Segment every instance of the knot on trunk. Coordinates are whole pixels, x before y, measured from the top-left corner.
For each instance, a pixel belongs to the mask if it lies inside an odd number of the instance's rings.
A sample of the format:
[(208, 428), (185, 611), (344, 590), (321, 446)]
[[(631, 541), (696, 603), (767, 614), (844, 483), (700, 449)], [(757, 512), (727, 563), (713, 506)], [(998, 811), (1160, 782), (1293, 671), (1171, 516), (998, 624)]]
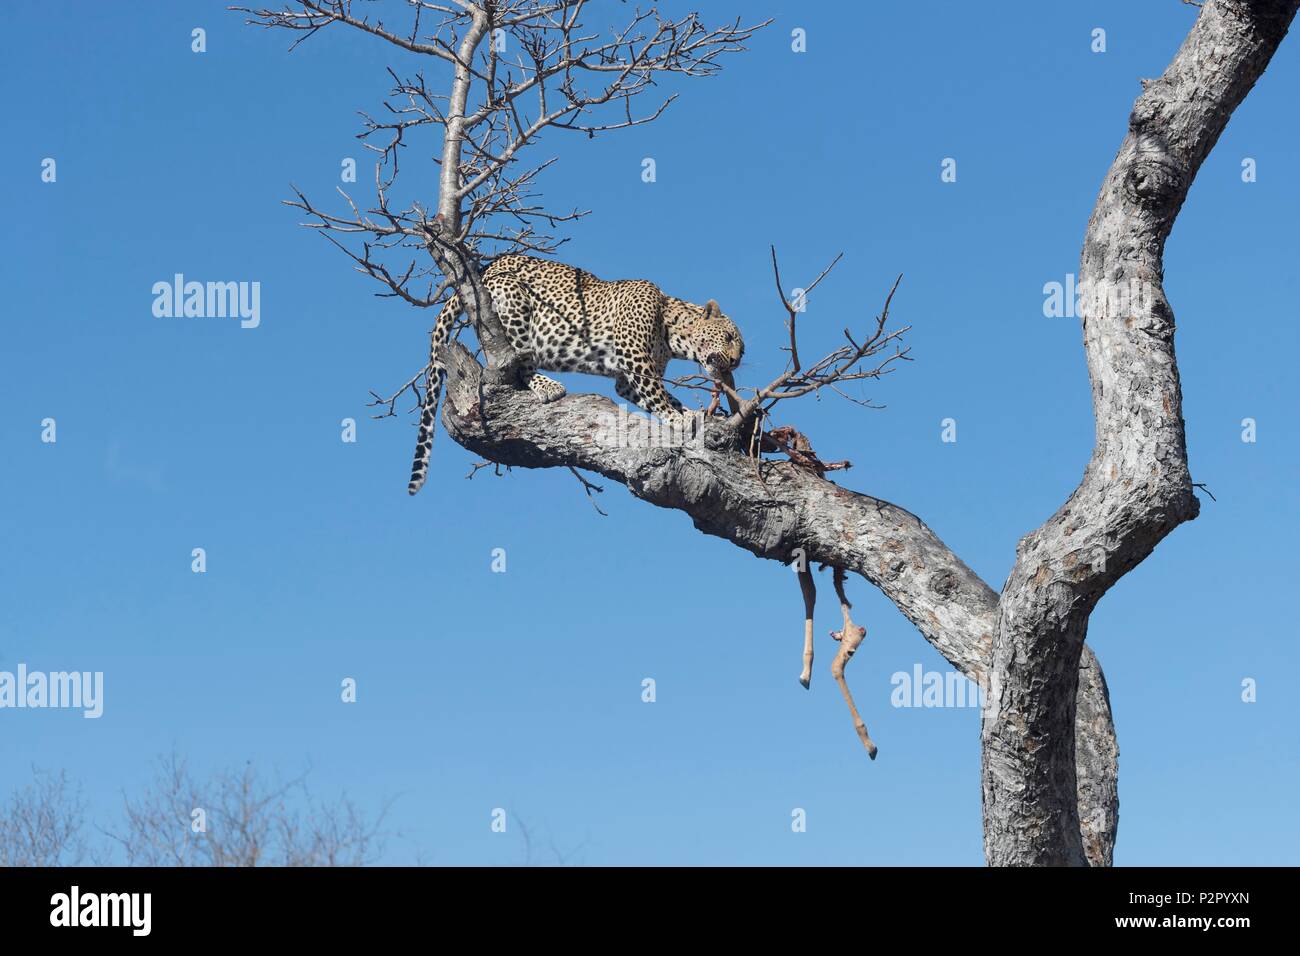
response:
[(1162, 156), (1145, 156), (1131, 164), (1125, 174), (1124, 185), (1125, 193), (1131, 201), (1140, 207), (1154, 211), (1166, 209), (1176, 204), (1183, 191), (1183, 177), (1181, 171), (1171, 162)]

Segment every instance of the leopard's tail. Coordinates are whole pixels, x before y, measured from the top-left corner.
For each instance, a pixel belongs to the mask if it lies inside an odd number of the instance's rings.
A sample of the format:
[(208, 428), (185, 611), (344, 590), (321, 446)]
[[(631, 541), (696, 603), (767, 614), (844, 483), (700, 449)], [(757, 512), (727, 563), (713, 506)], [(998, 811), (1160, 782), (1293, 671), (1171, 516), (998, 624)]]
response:
[(431, 336), (430, 356), (426, 374), (426, 390), (422, 407), (411, 475), (408, 487), (408, 494), (415, 495), (423, 485), (427, 477), (441, 393), (445, 383), (446, 371), (439, 358), (439, 351), (448, 340), (453, 323), (460, 311), (459, 297), (453, 294), (442, 308)]

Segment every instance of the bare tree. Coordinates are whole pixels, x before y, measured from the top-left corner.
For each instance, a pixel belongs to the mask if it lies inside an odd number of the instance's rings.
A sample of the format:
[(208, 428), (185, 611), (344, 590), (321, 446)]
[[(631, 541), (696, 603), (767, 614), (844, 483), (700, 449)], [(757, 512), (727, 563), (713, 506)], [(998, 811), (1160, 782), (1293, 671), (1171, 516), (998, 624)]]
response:
[[(252, 22), (310, 35), (329, 27), (351, 28), (444, 69), (442, 85), (393, 73), (393, 97), (362, 133), (378, 152), (374, 202), (364, 213), (350, 196), (337, 216), (298, 195), (292, 203), (391, 295), (424, 308), (458, 292), (487, 366), (457, 340), (442, 349), (449, 385), (441, 421), (457, 443), (498, 465), (592, 471), (624, 484), (645, 502), (689, 513), (699, 531), (723, 537), (760, 557), (797, 565), (808, 620), (814, 603), (810, 564), (832, 567), (845, 622), (834, 670), (868, 752), (876, 751), (843, 681), (843, 667), (865, 634), (849, 617), (844, 575), (853, 571), (880, 589), (957, 670), (989, 688), (991, 702), (982, 724), (985, 849), (990, 864), (1110, 864), (1118, 821), (1117, 748), (1105, 679), (1085, 640), (1089, 615), (1101, 595), (1198, 508), (1187, 463), (1170, 307), (1161, 288), (1163, 244), (1202, 161), (1284, 37), (1300, 0), (1208, 0), (1174, 62), (1138, 98), (1119, 154), (1106, 177), (1084, 244), (1081, 282), (1089, 291), (1083, 332), (1097, 425), (1094, 453), (1079, 488), (1050, 520), (1019, 542), (1015, 566), (1000, 595), (978, 578), (913, 512), (829, 482), (824, 475), (847, 463), (823, 464), (794, 426), (765, 427), (775, 403), (834, 389), (842, 381), (878, 377), (906, 355), (889, 323), (889, 304), (832, 355), (806, 366), (799, 358), (796, 318), (773, 262), (790, 336), (787, 370), (768, 386), (746, 389), (729, 382), (682, 381), (726, 394), (730, 414), (718, 414), (715, 399), (698, 441), (664, 449), (645, 419), (632, 418), (626, 441), (596, 441), (615, 409), (603, 396), (577, 395), (546, 405), (519, 388), (517, 371), (526, 358), (511, 347), (481, 285), (480, 260), (502, 250), (554, 251), (553, 226), (583, 214), (546, 212), (532, 189), (547, 161), (527, 168), (519, 159), (542, 130), (576, 130), (590, 135), (654, 120), (673, 97), (636, 108), (664, 75), (708, 76), (762, 24), (707, 29), (694, 14), (672, 21), (651, 10), (607, 35), (583, 27), (584, 0), (413, 0), (400, 30), (368, 17), (373, 5), (302, 0), (279, 10), (246, 10)], [(388, 198), (408, 135), (427, 126), (442, 135), (437, 201), (393, 211)], [(419, 393), (421, 371), (382, 403), (390, 415), (403, 392)], [(400, 267), (387, 264), (386, 256), (398, 248), (415, 257)], [(811, 675), (811, 624), (805, 627), (805, 680)]]
[(513, 815), (516, 829), (520, 837), (520, 866), (525, 867), (553, 866), (557, 867), (580, 866), (588, 841), (584, 839), (568, 849), (562, 848), (553, 835), (547, 834), (543, 845), (542, 835), (523, 819), (516, 814)]
[(348, 798), (327, 804), (314, 800), (306, 784), (306, 773), (284, 782), (268, 783), (261, 778), (251, 763), (237, 771), (221, 771), (202, 783), (194, 779), (183, 760), (174, 754), (160, 759), (153, 784), (136, 797), (125, 797), (123, 832), (106, 831), (124, 852), (128, 865), (241, 867), (262, 866), (360, 866), (375, 862), (382, 852), (381, 829), (387, 808), (373, 820)]
[(267, 783), (250, 764), (237, 771), (221, 770), (203, 782), (196, 781), (181, 758), (174, 754), (159, 759), (153, 781), (135, 796), (124, 796), (121, 826), (98, 828), (120, 851), (120, 857), (100, 845), (88, 852), (86, 808), (81, 789), (70, 782), (66, 773), (34, 772), (33, 782), (16, 791), (0, 811), (0, 866), (55, 866), (98, 865), (123, 858), (127, 865), (164, 866), (359, 866), (376, 862), (382, 854), (386, 807), (371, 815), (350, 800), (320, 801), (311, 796), (304, 773), (285, 782)]
[(7, 805), (0, 808), (0, 867), (51, 866), (73, 866), (82, 864), (87, 859), (87, 847), (84, 835), (84, 801), (79, 790), (70, 783), (64, 771), (56, 774), (33, 769), (33, 782), (13, 793)]

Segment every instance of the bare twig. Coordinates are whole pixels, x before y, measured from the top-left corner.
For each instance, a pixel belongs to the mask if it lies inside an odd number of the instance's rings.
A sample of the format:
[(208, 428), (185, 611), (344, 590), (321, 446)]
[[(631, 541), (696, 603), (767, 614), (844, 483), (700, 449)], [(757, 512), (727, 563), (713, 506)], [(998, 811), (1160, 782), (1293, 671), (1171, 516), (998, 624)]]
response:
[(488, 461), (483, 461), (472, 464), (470, 472), (465, 476), (466, 480), (472, 480), (480, 469), (493, 466), (495, 475), (498, 477), (502, 476), (500, 465), (494, 462)]
[(588, 497), (596, 511), (603, 516), (609, 516), (600, 507), (593, 496), (593, 492), (598, 493), (603, 493), (603, 487), (594, 484), (586, 479), (574, 468), (570, 466), (568, 469), (581, 484)]
[[(801, 371), (801, 366), (798, 353), (796, 328), (797, 318), (800, 308), (789, 300), (783, 289), (775, 245), (770, 246), (773, 271), (777, 293), (783, 307), (787, 314), (786, 324), (790, 342), (788, 349), (790, 358), (788, 370), (797, 373)], [(806, 302), (806, 297), (830, 272), (843, 257), (843, 253), (839, 252), (835, 257), (814, 280), (809, 286), (802, 290), (802, 297)]]

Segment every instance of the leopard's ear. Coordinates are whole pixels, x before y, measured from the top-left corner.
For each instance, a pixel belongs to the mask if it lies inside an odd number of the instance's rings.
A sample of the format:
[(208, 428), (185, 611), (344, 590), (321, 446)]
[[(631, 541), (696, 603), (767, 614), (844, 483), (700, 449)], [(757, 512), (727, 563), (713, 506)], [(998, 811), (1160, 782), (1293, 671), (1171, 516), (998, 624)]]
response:
[(722, 315), (721, 314), (721, 310), (716, 300), (710, 299), (704, 307), (704, 316), (706, 319)]

